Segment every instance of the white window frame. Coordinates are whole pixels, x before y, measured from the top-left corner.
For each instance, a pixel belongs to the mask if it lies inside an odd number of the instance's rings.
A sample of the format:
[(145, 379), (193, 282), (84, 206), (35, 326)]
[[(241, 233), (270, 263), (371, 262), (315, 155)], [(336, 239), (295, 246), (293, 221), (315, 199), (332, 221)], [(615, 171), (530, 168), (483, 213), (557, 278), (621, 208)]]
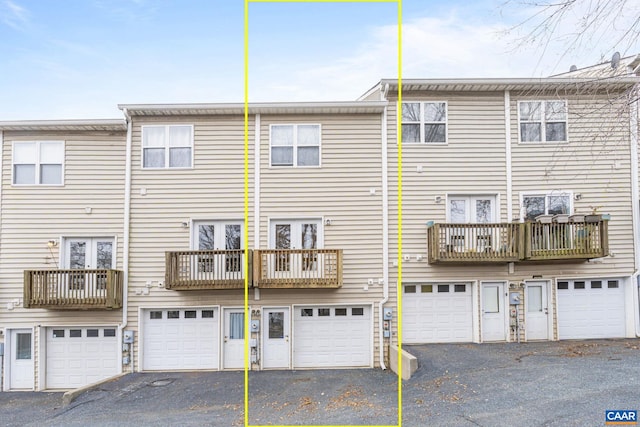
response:
[[(275, 225), (287, 224), (291, 226), (291, 236), (293, 236), (295, 231), (297, 236), (302, 224), (306, 224), (317, 223), (317, 234), (316, 249), (324, 249), (324, 220), (320, 217), (308, 217), (282, 218), (278, 217), (276, 218), (269, 218), (269, 238), (268, 240), (270, 249), (275, 249)], [(299, 246), (294, 249), (301, 249)]]
[[(400, 115), (401, 121), (399, 128), (402, 139), (402, 124), (418, 124), (420, 131), (420, 141), (416, 142), (410, 142), (402, 140), (402, 144), (418, 145), (416, 144), (433, 145), (447, 145), (449, 141), (448, 134), (448, 120), (449, 116), (448, 107), (448, 101), (440, 100), (421, 101), (413, 100), (403, 101), (402, 104), (413, 104), (418, 103), (420, 106), (420, 110), (419, 114), (420, 120), (418, 121), (405, 122), (402, 118), (402, 111)], [(424, 116), (425, 104), (444, 104), (445, 112), (445, 121), (425, 121)], [(425, 125), (442, 125), (443, 123), (445, 127), (445, 140), (441, 141), (429, 142), (425, 141)]]
[(214, 239), (216, 245), (221, 247), (215, 250), (226, 250), (225, 245), (226, 245), (225, 234), (227, 225), (239, 225), (241, 234), (240, 245), (240, 250), (244, 250), (244, 221), (241, 219), (193, 219), (191, 222), (191, 229), (190, 246), (191, 250), (198, 250), (199, 236), (199, 225), (211, 225), (215, 227), (215, 235)]
[(60, 238), (59, 265), (64, 269), (68, 269), (69, 257), (69, 241), (78, 240), (87, 240), (91, 242), (91, 246), (90, 248), (91, 252), (90, 256), (93, 260), (94, 255), (93, 251), (95, 248), (94, 244), (100, 240), (111, 241), (113, 245), (112, 260), (112, 265), (111, 269), (116, 269), (118, 255), (117, 251), (118, 247), (118, 241), (117, 236), (101, 235), (93, 236), (95, 235), (80, 235), (82, 236), (65, 235)]
[(519, 199), (520, 215), (520, 221), (525, 223), (526, 219), (526, 209), (524, 205), (524, 198), (529, 197), (545, 197), (545, 210), (544, 214), (548, 214), (549, 210), (549, 197), (555, 197), (564, 196), (568, 197), (569, 201), (569, 212), (566, 213), (570, 215), (573, 214), (574, 208), (573, 199), (574, 201), (573, 191), (559, 191), (555, 190), (553, 191), (529, 191), (520, 193)]
[[(274, 168), (320, 168), (322, 165), (322, 125), (319, 123), (274, 123), (269, 125), (269, 167)], [(318, 130), (318, 165), (298, 165), (298, 132), (297, 130), (299, 126), (317, 126)], [(293, 146), (275, 145), (275, 147), (292, 147), (293, 153), (292, 165), (287, 165), (283, 164), (274, 166), (272, 158), (272, 150), (274, 146), (273, 142), (272, 131), (274, 126), (293, 126)], [(300, 147), (315, 147), (315, 145), (303, 145)]]
[(446, 194), (446, 222), (451, 224), (450, 199), (463, 199), (467, 202), (466, 221), (465, 223), (472, 224), (476, 224), (476, 222), (472, 221), (472, 213), (475, 212), (475, 207), (471, 205), (475, 200), (482, 199), (491, 199), (492, 204), (491, 209), (492, 219), (489, 223), (494, 223), (498, 222), (499, 212), (499, 195), (494, 193), (479, 194), (459, 193)]
[[(64, 140), (40, 140), (36, 141), (12, 141), (11, 179), (11, 185), (23, 187), (26, 186), (51, 186), (55, 187), (64, 186), (65, 176), (66, 145)], [(40, 151), (42, 143), (55, 143), (61, 145), (62, 153), (62, 163), (60, 163), (61, 169), (61, 182), (55, 184), (41, 183), (40, 165), (44, 164), (40, 162)], [(34, 159), (34, 163), (17, 163), (23, 165), (29, 165), (33, 164), (35, 168), (35, 172), (34, 183), (30, 184), (19, 184), (15, 183), (15, 165), (16, 165), (14, 156), (15, 152), (15, 147), (20, 144), (36, 144), (36, 158)], [(59, 164), (57, 163), (49, 163), (52, 164)]]
[[(194, 168), (194, 138), (195, 140), (194, 131), (194, 124), (173, 123), (171, 124), (150, 124), (141, 126), (141, 134), (140, 145), (141, 149), (140, 168), (144, 170), (162, 170), (167, 169), (178, 170), (182, 169), (185, 170)], [(170, 149), (171, 148), (169, 137), (171, 127), (190, 127), (191, 131), (190, 146), (179, 146), (183, 148), (189, 147), (191, 151), (190, 166), (170, 167)], [(144, 147), (144, 137), (145, 129), (150, 128), (159, 128), (164, 126), (165, 132), (165, 145), (162, 147), (158, 146), (148, 147)], [(144, 167), (145, 153), (145, 148), (164, 148), (164, 155), (165, 159), (164, 166), (160, 167)]]
[[(528, 100), (524, 99), (517, 101), (517, 107), (518, 123), (517, 127), (518, 131), (518, 141), (522, 144), (559, 144), (568, 143), (569, 130), (568, 109), (568, 101), (565, 99), (536, 99)], [(563, 102), (565, 106), (565, 117), (564, 121), (559, 120), (549, 121), (551, 123), (555, 123), (564, 122), (565, 126), (565, 139), (560, 141), (550, 141), (546, 139), (546, 126), (547, 122), (546, 117), (546, 113), (547, 103), (551, 102)], [(524, 141), (522, 137), (521, 123), (540, 123), (541, 128), (540, 141)], [(540, 115), (540, 120), (535, 120), (524, 121), (521, 116), (521, 112), (520, 105), (523, 103), (534, 103), (537, 102), (541, 104)]]

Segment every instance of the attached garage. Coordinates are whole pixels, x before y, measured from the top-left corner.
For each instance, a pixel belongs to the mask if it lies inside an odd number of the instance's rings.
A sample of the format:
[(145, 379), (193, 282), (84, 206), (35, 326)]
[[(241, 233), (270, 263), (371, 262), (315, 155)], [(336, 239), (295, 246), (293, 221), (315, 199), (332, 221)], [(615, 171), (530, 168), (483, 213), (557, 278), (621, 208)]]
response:
[(559, 338), (565, 339), (618, 338), (625, 337), (625, 302), (623, 285), (620, 279), (589, 279), (583, 280), (557, 281), (557, 311)]
[(304, 306), (294, 306), (293, 322), (294, 326), (294, 345), (293, 352), (294, 368), (303, 368), (372, 367), (372, 319), (371, 306), (364, 305), (340, 306), (323, 305), (314, 307)]
[(117, 327), (91, 327), (54, 327), (46, 328), (46, 355), (45, 380), (47, 389), (69, 389), (76, 388), (114, 376), (120, 372), (119, 358), (122, 350), (118, 346)]
[(219, 308), (176, 308), (168, 309), (161, 309), (145, 309), (142, 313), (142, 344), (143, 370), (182, 370), (219, 369)]
[(402, 307), (403, 311), (402, 324), (403, 344), (468, 342), (472, 342), (472, 295), (471, 284), (465, 283), (446, 283), (444, 284), (404, 284), (403, 289)]

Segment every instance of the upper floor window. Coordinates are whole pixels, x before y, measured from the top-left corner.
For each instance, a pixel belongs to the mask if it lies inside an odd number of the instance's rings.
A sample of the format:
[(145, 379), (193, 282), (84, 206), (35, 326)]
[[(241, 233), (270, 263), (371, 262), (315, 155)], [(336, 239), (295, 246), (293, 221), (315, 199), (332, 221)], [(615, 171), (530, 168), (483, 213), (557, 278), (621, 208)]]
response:
[(159, 126), (142, 126), (142, 162), (143, 168), (188, 168), (192, 167), (193, 146), (193, 125), (163, 125)]
[(299, 124), (277, 125), (273, 124), (270, 129), (271, 133), (270, 137), (271, 153), (271, 166), (320, 166), (320, 124)]
[(522, 196), (522, 203), (524, 219), (527, 221), (534, 221), (537, 216), (545, 214), (551, 215), (564, 214), (571, 214), (571, 194), (565, 193), (553, 193), (551, 194), (530, 194)]
[(12, 183), (15, 185), (63, 185), (64, 142), (60, 141), (34, 141), (32, 142), (13, 142), (13, 157), (12, 161), (13, 177)]
[(447, 143), (447, 102), (407, 102), (402, 104), (402, 141), (405, 143)]
[(519, 118), (520, 142), (563, 142), (567, 141), (567, 102), (554, 100), (552, 101), (521, 101), (518, 103), (519, 109)]

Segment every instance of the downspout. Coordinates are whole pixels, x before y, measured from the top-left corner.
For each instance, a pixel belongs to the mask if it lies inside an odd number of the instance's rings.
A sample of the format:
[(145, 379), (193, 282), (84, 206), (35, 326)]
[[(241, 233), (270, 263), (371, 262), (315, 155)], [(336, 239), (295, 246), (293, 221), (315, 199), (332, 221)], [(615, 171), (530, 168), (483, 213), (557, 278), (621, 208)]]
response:
[(505, 90), (504, 95), (505, 119), (505, 142), (506, 176), (507, 218), (507, 222), (510, 223), (513, 221), (512, 196), (513, 196), (512, 177), (511, 135), (510, 100), (510, 94), (509, 90)]
[[(389, 226), (388, 203), (388, 148), (387, 125), (387, 108), (385, 105), (382, 116), (382, 173), (382, 227), (383, 249), (383, 298), (379, 304), (379, 356), (381, 369), (387, 369), (384, 363), (384, 342), (383, 311), (384, 305), (389, 301)], [(390, 86), (387, 83), (381, 92), (381, 97), (383, 101), (387, 101), (386, 97)]]
[[(128, 325), (128, 284), (129, 262), (130, 232), (130, 215), (131, 193), (132, 138), (132, 120), (125, 107), (123, 110), (127, 124), (125, 174), (124, 216), (124, 222), (123, 263), (123, 269), (124, 273), (123, 288), (122, 321), (120, 335), (122, 337), (124, 328)], [(133, 355), (133, 344), (131, 344), (131, 356), (130, 360), (132, 373), (134, 372), (135, 362)]]
[[(254, 249), (256, 250), (260, 249), (260, 188), (261, 174), (260, 165), (261, 157), (260, 153), (261, 137), (261, 117), (260, 113), (255, 113), (254, 136)], [(260, 299), (260, 289), (256, 286), (254, 289), (254, 298), (256, 301)]]
[(631, 178), (632, 225), (634, 252), (634, 264), (635, 270), (632, 276), (633, 286), (633, 291), (635, 298), (634, 316), (635, 332), (636, 337), (640, 337), (640, 301), (638, 277), (640, 273), (640, 238), (638, 230), (640, 219), (640, 202), (639, 185), (638, 181), (639, 177), (638, 152), (638, 98), (639, 92), (637, 84), (632, 91), (632, 100), (630, 104), (630, 144)]

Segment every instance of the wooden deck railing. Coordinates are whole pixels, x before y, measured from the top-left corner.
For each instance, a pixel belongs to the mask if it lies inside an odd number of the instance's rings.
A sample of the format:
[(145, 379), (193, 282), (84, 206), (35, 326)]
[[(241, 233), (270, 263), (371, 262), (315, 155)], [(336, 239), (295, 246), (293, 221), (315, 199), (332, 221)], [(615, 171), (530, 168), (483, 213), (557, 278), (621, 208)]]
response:
[(254, 259), (253, 263), (254, 269), (253, 276), (254, 286), (261, 288), (338, 288), (342, 286), (343, 274), (343, 254), (341, 249), (293, 249), (289, 250), (269, 249), (254, 250)]
[(525, 244), (526, 251), (523, 258), (533, 261), (538, 261), (572, 259), (590, 259), (608, 256), (608, 220), (590, 223), (585, 222), (577, 223), (552, 223), (548, 224), (536, 223), (526, 223)]
[(176, 290), (234, 289), (242, 289), (244, 285), (244, 250), (190, 250), (188, 251), (172, 251), (166, 253), (165, 288)]
[(430, 263), (485, 263), (568, 260), (584, 260), (608, 256), (608, 220), (590, 223), (531, 223), (467, 224), (434, 224), (427, 229), (428, 249), (428, 259)]
[(39, 308), (77, 310), (100, 309), (117, 309), (122, 307), (123, 285), (123, 272), (118, 270), (95, 269), (89, 270), (71, 269), (67, 270), (24, 270), (24, 294), (23, 303), (25, 308)]
[(428, 262), (433, 263), (441, 263), (452, 262), (456, 263), (469, 262), (483, 262), (487, 263), (504, 262), (513, 262), (519, 260), (520, 248), (520, 224), (514, 223), (497, 223), (495, 224), (435, 224), (428, 228)]

